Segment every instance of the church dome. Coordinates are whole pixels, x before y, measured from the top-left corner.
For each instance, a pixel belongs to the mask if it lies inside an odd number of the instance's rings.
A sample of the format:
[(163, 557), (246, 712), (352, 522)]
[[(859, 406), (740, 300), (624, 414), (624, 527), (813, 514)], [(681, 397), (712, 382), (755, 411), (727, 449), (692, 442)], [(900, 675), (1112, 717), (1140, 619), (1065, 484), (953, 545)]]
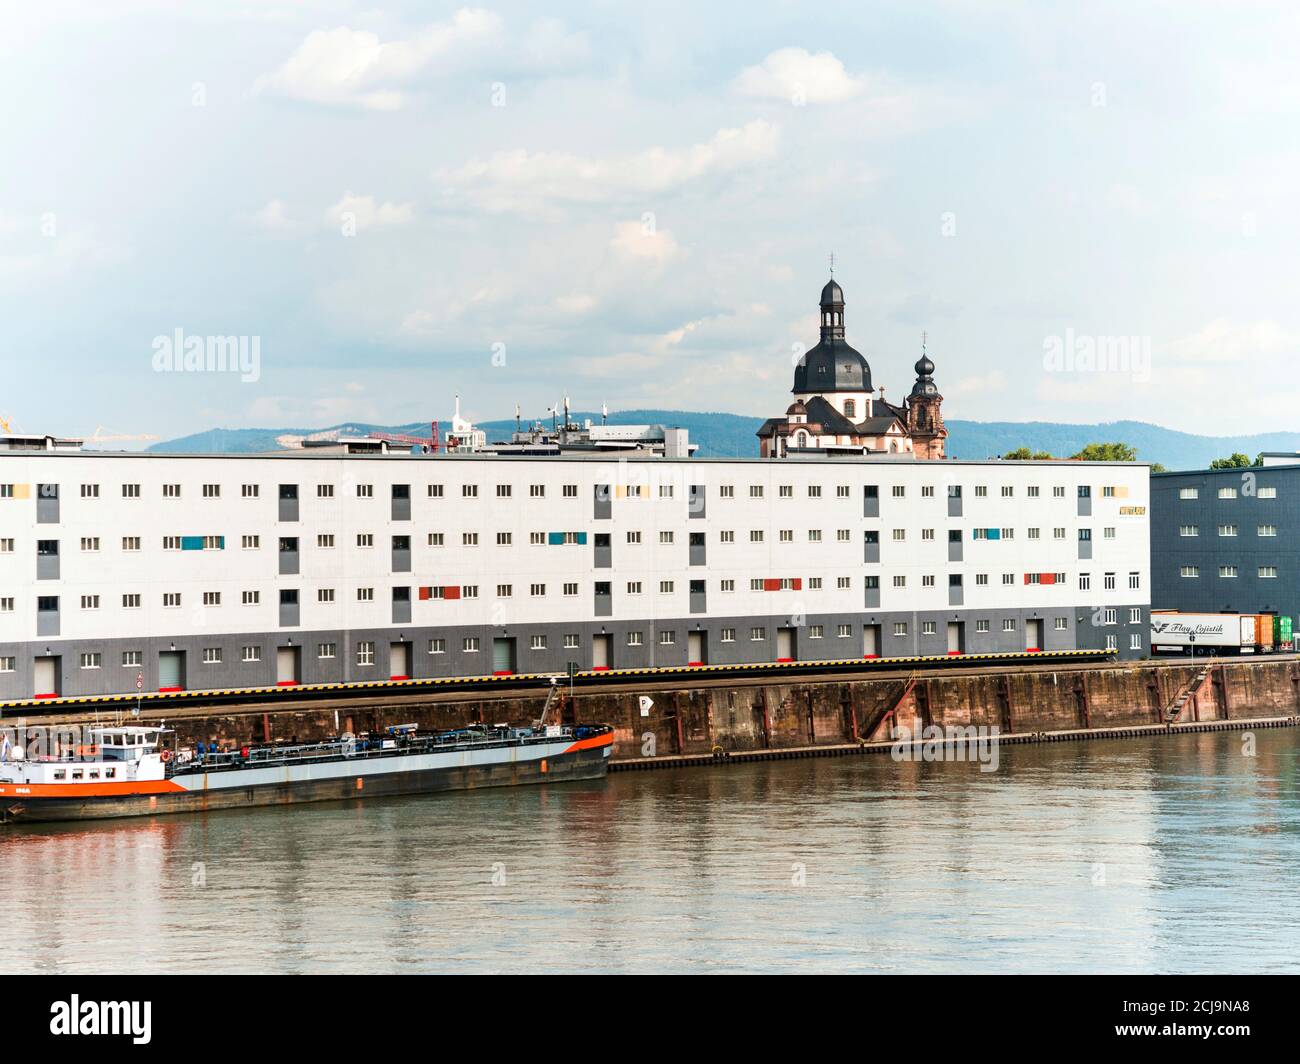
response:
[(786, 412), (786, 416), (807, 415), (807, 408), (802, 401), (797, 400), (789, 406)]
[(793, 392), (797, 393), (872, 392), (870, 369), (865, 357), (841, 339), (824, 339), (802, 357), (795, 368)]
[(865, 358), (844, 340), (844, 300), (842, 287), (832, 277), (823, 288), (820, 298), (821, 321), (820, 342), (802, 356), (795, 369), (793, 393), (813, 394), (837, 392), (872, 392), (870, 369)]
[(935, 366), (923, 349), (923, 354), (914, 366), (917, 377), (909, 395), (914, 398), (936, 397), (940, 394), (932, 376)]

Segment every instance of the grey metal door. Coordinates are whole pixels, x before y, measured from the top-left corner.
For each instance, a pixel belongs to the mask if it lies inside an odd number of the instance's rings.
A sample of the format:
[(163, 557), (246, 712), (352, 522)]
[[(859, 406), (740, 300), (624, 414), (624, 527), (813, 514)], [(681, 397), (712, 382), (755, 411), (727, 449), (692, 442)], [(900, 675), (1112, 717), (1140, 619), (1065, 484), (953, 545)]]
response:
[(183, 666), (184, 653), (179, 651), (160, 652), (159, 659), (159, 691), (178, 690), (183, 688), (184, 673)]
[(513, 638), (494, 638), (493, 643), (493, 670), (494, 674), (515, 672), (514, 653), (515, 642)]
[(55, 695), (59, 694), (57, 658), (52, 656), (35, 657), (34, 680), (34, 695), (38, 697)]

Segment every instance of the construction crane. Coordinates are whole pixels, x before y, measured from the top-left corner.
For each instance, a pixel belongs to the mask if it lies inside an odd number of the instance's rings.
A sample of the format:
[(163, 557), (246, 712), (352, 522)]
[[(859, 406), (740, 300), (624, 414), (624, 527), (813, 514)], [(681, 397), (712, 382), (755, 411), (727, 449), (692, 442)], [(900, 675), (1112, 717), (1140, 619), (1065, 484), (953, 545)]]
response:
[(96, 427), (94, 434), (85, 438), (85, 442), (92, 443), (100, 443), (118, 441), (140, 441), (145, 442), (158, 440), (159, 436), (151, 434), (130, 434), (107, 431), (102, 425)]
[(371, 432), (367, 434), (372, 438), (389, 442), (426, 446), (430, 448), (431, 453), (439, 453), (441, 449), (439, 422), (435, 421), (431, 423), (431, 434), (428, 438), (404, 434), (397, 434), (382, 432)]

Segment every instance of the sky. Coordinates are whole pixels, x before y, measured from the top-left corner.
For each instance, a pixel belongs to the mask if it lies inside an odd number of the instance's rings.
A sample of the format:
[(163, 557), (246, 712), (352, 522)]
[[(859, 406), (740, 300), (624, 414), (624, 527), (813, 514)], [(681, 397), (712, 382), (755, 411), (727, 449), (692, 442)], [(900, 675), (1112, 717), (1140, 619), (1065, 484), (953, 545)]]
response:
[[(618, 4), (258, 2), (45, 0), (4, 5), (0, 49), (0, 332), (5, 370), (0, 415), (24, 431), (172, 436), (214, 427), (320, 427), (351, 419), (393, 424), (449, 417), (454, 392), (471, 418), (539, 415), (566, 394), (576, 409), (666, 408), (773, 416), (788, 405), (794, 359), (817, 340), (817, 299), (832, 255), (846, 297), (846, 334), (894, 402), (910, 389), (924, 331), (948, 418), (1093, 422), (1132, 418), (1208, 435), (1296, 428), (1299, 339), (1300, 9), (1251, 3), (868, 3)], [(219, 368), (230, 337), (244, 344), (243, 369)], [(215, 358), (171, 358), (189, 342)]]

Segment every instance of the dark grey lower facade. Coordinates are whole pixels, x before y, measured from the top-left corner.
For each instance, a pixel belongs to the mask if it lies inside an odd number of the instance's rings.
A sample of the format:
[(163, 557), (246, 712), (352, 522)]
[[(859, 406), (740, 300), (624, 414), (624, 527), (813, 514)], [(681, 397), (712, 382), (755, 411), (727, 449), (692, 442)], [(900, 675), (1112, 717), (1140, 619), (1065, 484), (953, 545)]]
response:
[[(48, 695), (71, 697), (130, 693), (151, 692), (170, 687), (198, 690), (383, 680), (565, 671), (571, 662), (582, 670), (760, 663), (782, 660), (809, 661), (1017, 652), (1032, 648), (1045, 651), (1113, 649), (1121, 659), (1148, 656), (1149, 610), (1147, 604), (1084, 604), (1036, 609), (952, 609), (944, 611), (885, 611), (797, 616), (682, 617), (670, 620), (603, 620), (514, 626), (402, 627), (146, 638), (128, 637), (100, 640), (61, 640), (0, 644), (0, 657), (14, 658), (14, 671), (0, 673), (0, 702)], [(82, 655), (98, 655), (98, 667), (81, 668)]]

